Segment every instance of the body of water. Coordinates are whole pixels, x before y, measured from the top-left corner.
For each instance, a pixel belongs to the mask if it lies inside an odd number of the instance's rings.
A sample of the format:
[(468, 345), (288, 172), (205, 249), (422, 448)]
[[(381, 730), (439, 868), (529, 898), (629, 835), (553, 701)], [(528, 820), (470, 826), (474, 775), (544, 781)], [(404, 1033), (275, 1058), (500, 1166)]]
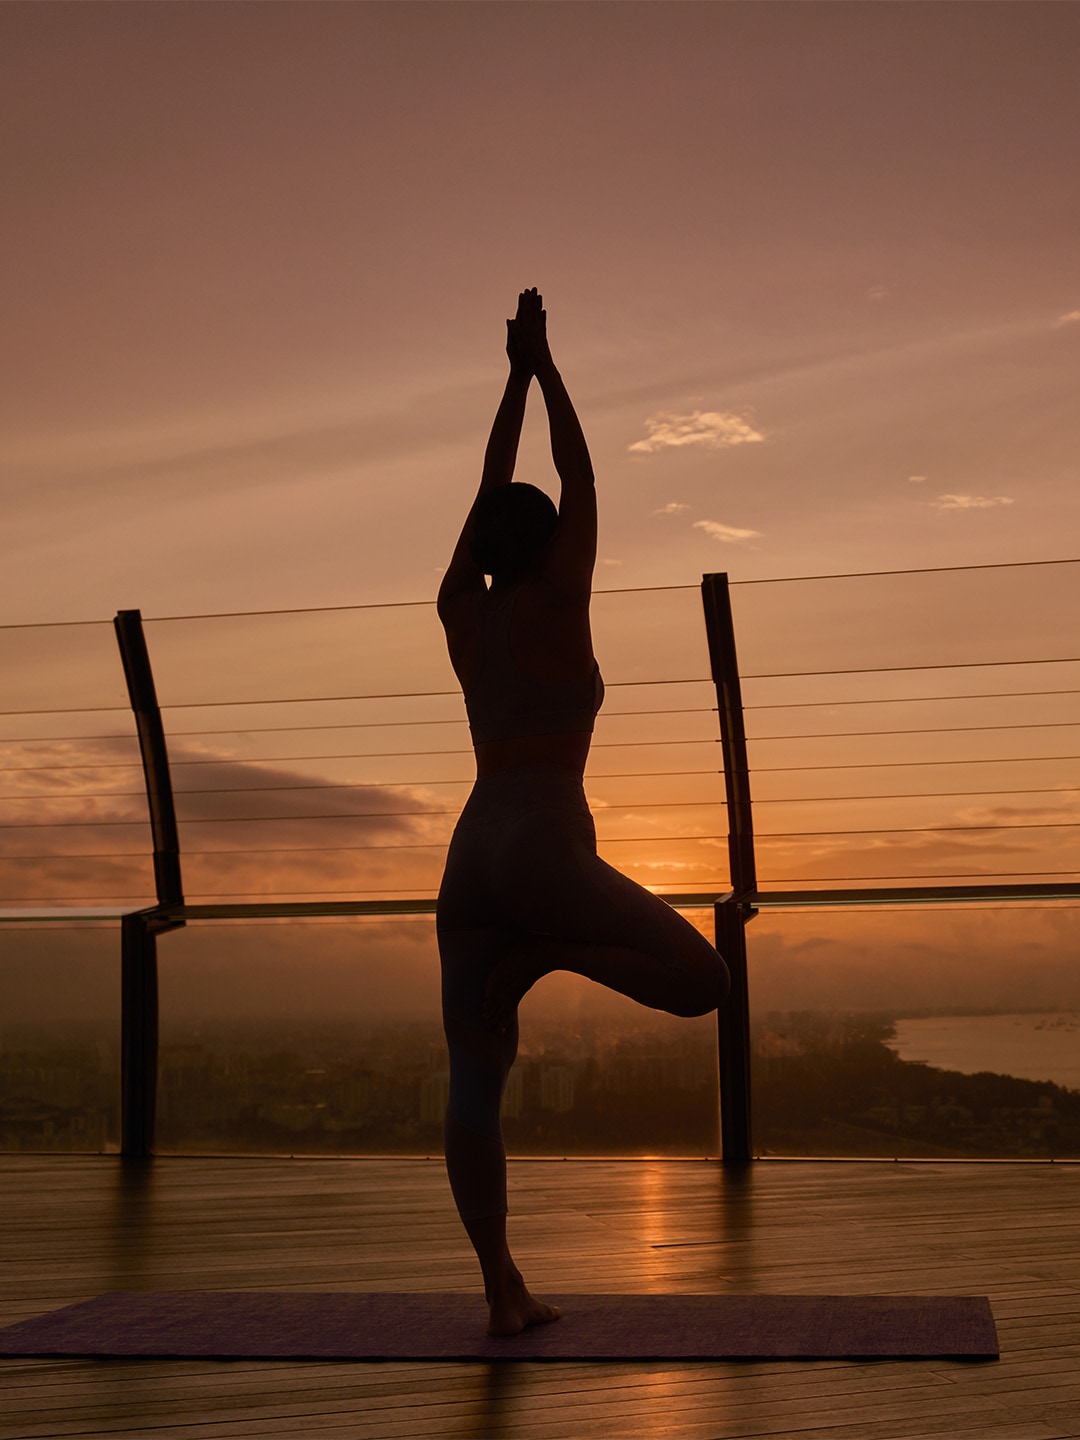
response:
[(922, 1061), (939, 1068), (973, 1074), (986, 1071), (1037, 1081), (1048, 1081), (1080, 1091), (1080, 1012), (1058, 1012), (1037, 1014), (1005, 1014), (966, 1016), (941, 1016), (898, 1020), (889, 1046), (903, 1061)]

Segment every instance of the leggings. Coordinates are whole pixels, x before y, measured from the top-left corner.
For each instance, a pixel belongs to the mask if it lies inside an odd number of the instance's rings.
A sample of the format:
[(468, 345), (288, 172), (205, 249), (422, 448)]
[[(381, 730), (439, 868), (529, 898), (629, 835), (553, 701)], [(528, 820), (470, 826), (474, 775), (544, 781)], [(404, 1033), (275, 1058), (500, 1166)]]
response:
[(478, 778), (455, 829), (438, 898), (437, 929), (441, 962), (443, 1016), (450, 1057), (450, 1083), (446, 1125), (446, 1153), (449, 1178), (460, 1214), (466, 1220), (506, 1212), (505, 1159), (500, 1123), (500, 1101), (518, 1047), (516, 1017), (501, 1036), (484, 1024), (481, 1012), (491, 969), (517, 945), (543, 943), (552, 968), (582, 973), (652, 1007), (683, 1015), (705, 1014), (722, 1003), (729, 989), (728, 971), (717, 951), (698, 930), (666, 903), (597, 857), (595, 830), (578, 773), (558, 766), (538, 764)]

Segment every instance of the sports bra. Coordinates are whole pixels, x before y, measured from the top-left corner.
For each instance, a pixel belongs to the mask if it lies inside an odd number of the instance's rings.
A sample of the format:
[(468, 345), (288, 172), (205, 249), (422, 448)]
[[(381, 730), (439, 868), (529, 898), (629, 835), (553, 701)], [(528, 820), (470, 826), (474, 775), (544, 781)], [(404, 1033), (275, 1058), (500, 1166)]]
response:
[(593, 731), (595, 718), (604, 700), (604, 687), (598, 664), (589, 678), (562, 683), (543, 680), (524, 673), (514, 661), (510, 647), (510, 632), (517, 590), (502, 605), (491, 607), (487, 593), (477, 595), (480, 665), (475, 681), (464, 695), (473, 744), (519, 737)]

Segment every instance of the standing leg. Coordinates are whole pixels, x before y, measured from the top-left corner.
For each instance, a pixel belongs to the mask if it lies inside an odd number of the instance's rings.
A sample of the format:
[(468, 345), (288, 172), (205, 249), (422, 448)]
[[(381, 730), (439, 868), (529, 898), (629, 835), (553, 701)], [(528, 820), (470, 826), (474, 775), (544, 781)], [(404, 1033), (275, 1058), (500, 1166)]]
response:
[(483, 1023), (482, 1009), (487, 979), (493, 966), (515, 938), (502, 930), (440, 927), (438, 933), (443, 981), (443, 1016), (450, 1057), (450, 1093), (445, 1126), (445, 1150), (448, 1176), (458, 1210), (480, 1262), (490, 1311), (489, 1334), (514, 1335), (529, 1325), (556, 1319), (558, 1311), (531, 1297), (512, 1258), (506, 1239), (506, 1165), (499, 1110), (505, 1082), (517, 1051), (517, 1015), (511, 1015), (498, 1035)]

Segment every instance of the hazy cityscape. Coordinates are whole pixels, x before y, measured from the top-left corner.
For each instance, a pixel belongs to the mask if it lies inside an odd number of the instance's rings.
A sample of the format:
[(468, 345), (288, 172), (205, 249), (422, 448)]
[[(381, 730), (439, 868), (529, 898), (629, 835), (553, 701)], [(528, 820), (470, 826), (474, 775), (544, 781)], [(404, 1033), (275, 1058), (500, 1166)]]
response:
[[(164, 1153), (438, 1155), (448, 1082), (445, 1047), (438, 1026), (420, 1021), (361, 1026), (331, 1023), (173, 1026), (160, 1047), (157, 1146)], [(754, 1145), (758, 1154), (908, 1157), (1074, 1158), (1080, 1155), (1080, 1092), (1057, 1084), (986, 1072), (973, 1075), (900, 1059), (890, 1046), (899, 1016), (872, 1012), (772, 1011), (753, 1026)], [(573, 1029), (532, 1024), (504, 1096), (504, 1129), (510, 1154), (631, 1154), (716, 1156), (719, 1152), (717, 1059), (713, 1026), (622, 1025), (604, 1020)], [(117, 1152), (119, 1046), (97, 1026), (8, 1027), (0, 1036), (0, 1147), (7, 1151)]]

